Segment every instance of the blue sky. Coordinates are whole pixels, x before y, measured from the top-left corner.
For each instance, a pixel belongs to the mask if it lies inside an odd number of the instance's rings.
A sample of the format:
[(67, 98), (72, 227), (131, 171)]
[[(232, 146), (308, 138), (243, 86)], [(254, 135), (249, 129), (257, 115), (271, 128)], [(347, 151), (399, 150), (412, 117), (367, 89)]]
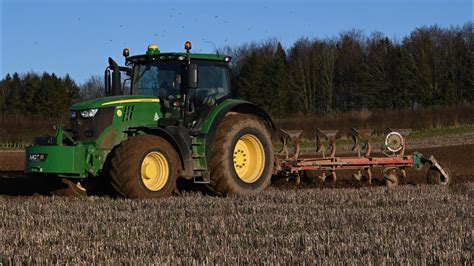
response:
[(29, 71), (44, 72), (53, 72), (62, 76), (68, 73), (80, 83), (92, 75), (102, 75), (107, 63), (106, 58), (110, 56), (123, 63), (121, 52), (124, 47), (128, 47), (133, 55), (145, 52), (147, 44), (157, 43), (163, 51), (182, 51), (186, 40), (192, 40), (194, 52), (212, 52), (215, 46), (235, 45), (275, 38), (287, 48), (300, 37), (321, 38), (337, 36), (340, 32), (354, 28), (363, 30), (367, 35), (374, 31), (380, 31), (392, 38), (401, 39), (418, 26), (438, 24), (442, 26), (461, 25), (472, 19), (473, 9), (471, 0), (333, 0), (295, 1), (285, 0), (269, 1), (231, 0), (185, 1), (117, 0), (1, 0), (1, 72), (3, 77), (8, 73), (17, 72), (24, 73)]

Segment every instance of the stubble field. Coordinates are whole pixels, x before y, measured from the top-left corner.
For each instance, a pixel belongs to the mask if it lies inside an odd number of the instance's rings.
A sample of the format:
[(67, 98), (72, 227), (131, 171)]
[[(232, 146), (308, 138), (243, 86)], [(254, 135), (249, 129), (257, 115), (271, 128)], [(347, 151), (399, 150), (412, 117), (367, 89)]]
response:
[(4, 162), (11, 162), (0, 175), (0, 263), (47, 263), (71, 264), (82, 263), (155, 263), (218, 264), (291, 263), (338, 263), (365, 264), (369, 263), (436, 264), (472, 264), (474, 224), (474, 167), (472, 163), (474, 145), (469, 143), (451, 146), (436, 145), (432, 148), (418, 147), (421, 152), (434, 155), (453, 171), (453, 184), (449, 188), (423, 184), (425, 171), (418, 172), (410, 171), (402, 186), (389, 190), (376, 181), (372, 186), (343, 177), (334, 184), (306, 178), (300, 187), (280, 179), (262, 194), (226, 198), (185, 191), (180, 195), (161, 200), (129, 200), (105, 197), (69, 198), (39, 195), (42, 186), (16, 172), (4, 172), (14, 170), (11, 164), (21, 168), (22, 153), (9, 153), (2, 158)]
[(17, 197), (13, 199), (0, 199), (0, 223), (1, 247), (0, 255), (3, 263), (88, 263), (95, 262), (118, 263), (184, 263), (188, 264), (266, 263), (374, 263), (471, 264), (473, 249), (473, 209), (474, 186), (471, 182), (448, 188), (424, 185), (403, 186), (392, 191), (382, 187), (355, 189), (316, 189), (282, 190), (271, 188), (262, 194), (229, 198), (211, 197), (193, 193), (161, 200), (129, 200), (102, 198)]

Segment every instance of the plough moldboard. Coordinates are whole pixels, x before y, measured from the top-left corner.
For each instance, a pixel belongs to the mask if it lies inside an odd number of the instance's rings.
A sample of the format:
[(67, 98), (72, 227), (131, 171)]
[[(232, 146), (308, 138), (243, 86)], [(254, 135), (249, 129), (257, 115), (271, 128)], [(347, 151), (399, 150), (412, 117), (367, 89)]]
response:
[[(307, 171), (319, 171), (319, 178), (326, 182), (328, 177), (334, 183), (337, 179), (337, 172), (343, 170), (354, 170), (352, 177), (361, 182), (364, 175), (370, 185), (374, 177), (373, 169), (382, 169), (383, 180), (387, 186), (392, 187), (398, 185), (401, 179), (407, 178), (406, 169), (411, 168), (418, 170), (428, 167), (427, 178), (428, 183), (444, 185), (449, 184), (451, 178), (449, 169), (442, 167), (433, 156), (426, 156), (416, 151), (411, 155), (405, 155), (406, 147), (405, 137), (412, 131), (408, 129), (394, 129), (388, 128), (384, 134), (384, 139), (379, 156), (372, 156), (373, 147), (372, 138), (375, 130), (369, 129), (357, 129), (353, 128), (347, 132), (339, 130), (324, 130), (317, 128), (315, 132), (317, 156), (301, 158), (301, 140), (302, 130), (288, 130), (280, 129), (277, 138), (282, 141), (282, 149), (275, 156), (275, 174), (281, 177), (294, 178), (299, 185), (301, 176)], [(336, 156), (337, 141), (344, 137), (353, 141), (351, 154)]]

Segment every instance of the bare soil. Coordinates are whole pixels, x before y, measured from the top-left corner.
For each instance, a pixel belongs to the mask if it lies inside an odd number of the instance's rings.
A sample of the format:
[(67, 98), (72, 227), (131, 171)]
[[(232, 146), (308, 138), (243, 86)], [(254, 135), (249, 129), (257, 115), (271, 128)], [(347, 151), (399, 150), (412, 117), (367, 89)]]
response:
[(24, 169), (25, 161), (25, 154), (23, 150), (0, 150), (0, 171), (21, 171)]
[[(47, 193), (50, 188), (50, 186), (41, 180), (25, 176), (22, 171), (25, 159), (23, 151), (12, 151), (8, 152), (0, 152), (0, 195), (30, 195)], [(444, 166), (451, 170), (452, 178), (452, 184), (456, 184), (470, 182), (474, 182), (474, 144), (468, 145), (461, 145), (416, 149), (426, 155), (434, 155), (437, 160)], [(302, 182), (298, 185), (295, 184), (295, 180), (277, 179), (272, 182), (272, 186), (279, 189), (321, 188), (358, 188), (370, 186), (383, 186), (382, 176), (381, 171), (374, 171), (374, 179), (371, 185), (364, 181), (357, 181), (352, 178), (352, 172), (338, 172), (338, 178), (337, 182), (322, 182), (316, 177), (321, 173), (313, 172), (302, 178)], [(426, 168), (420, 171), (412, 169), (408, 169), (407, 174), (407, 179), (401, 181), (401, 185), (413, 185), (426, 183), (426, 173), (428, 169)], [(183, 182), (184, 185), (178, 186), (184, 190), (203, 190), (206, 188), (187, 184)], [(411, 150), (406, 153), (409, 154), (415, 150)]]

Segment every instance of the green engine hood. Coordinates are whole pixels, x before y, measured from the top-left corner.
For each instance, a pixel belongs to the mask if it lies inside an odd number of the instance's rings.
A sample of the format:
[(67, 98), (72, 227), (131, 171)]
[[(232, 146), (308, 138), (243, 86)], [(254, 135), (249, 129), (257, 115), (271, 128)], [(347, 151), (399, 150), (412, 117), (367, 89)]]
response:
[(77, 103), (71, 106), (70, 110), (76, 111), (97, 108), (115, 106), (119, 106), (124, 104), (135, 103), (159, 103), (160, 101), (158, 97), (152, 96), (144, 96), (128, 95), (123, 96), (112, 96), (99, 98)]

